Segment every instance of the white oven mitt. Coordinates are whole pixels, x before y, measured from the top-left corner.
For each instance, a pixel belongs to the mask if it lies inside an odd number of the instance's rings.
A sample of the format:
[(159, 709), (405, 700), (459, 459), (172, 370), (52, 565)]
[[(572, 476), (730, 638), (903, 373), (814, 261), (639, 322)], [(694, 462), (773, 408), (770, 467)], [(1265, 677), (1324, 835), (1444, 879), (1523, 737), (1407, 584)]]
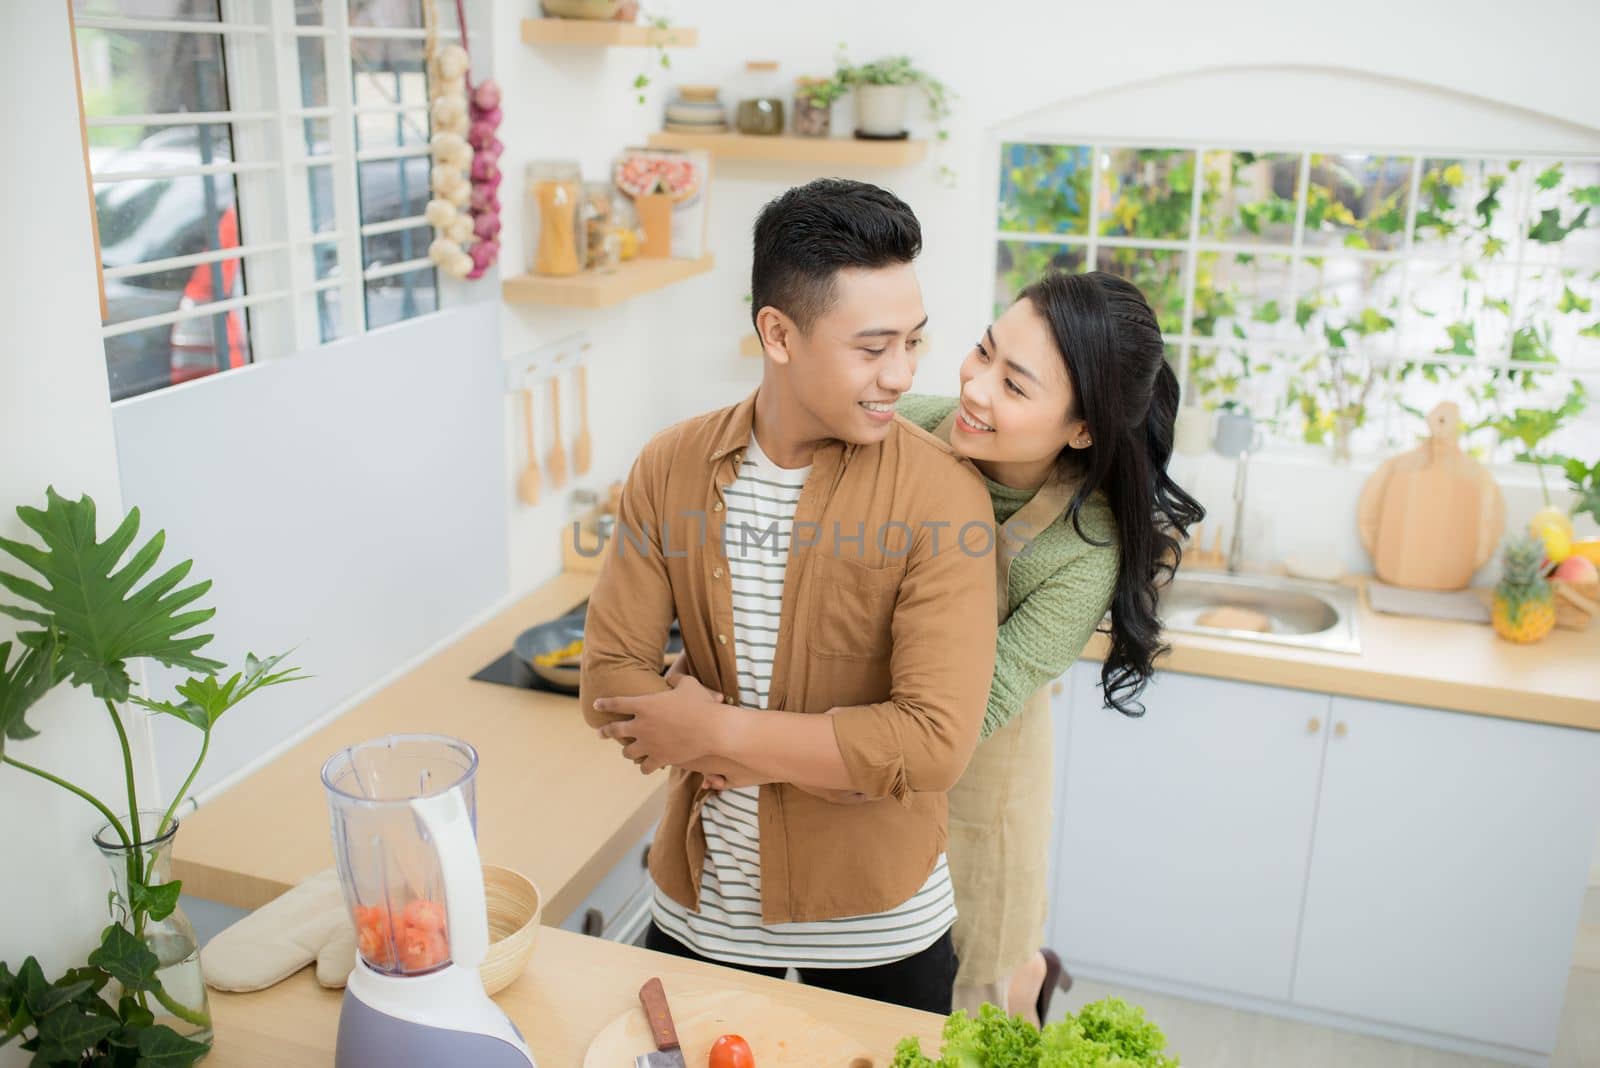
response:
[(319, 984), (340, 989), (354, 966), (356, 934), (348, 913), (336, 871), (330, 868), (313, 876), (214, 936), (201, 952), (202, 971), (207, 984), (216, 990), (242, 992), (261, 990), (279, 982), (316, 960)]

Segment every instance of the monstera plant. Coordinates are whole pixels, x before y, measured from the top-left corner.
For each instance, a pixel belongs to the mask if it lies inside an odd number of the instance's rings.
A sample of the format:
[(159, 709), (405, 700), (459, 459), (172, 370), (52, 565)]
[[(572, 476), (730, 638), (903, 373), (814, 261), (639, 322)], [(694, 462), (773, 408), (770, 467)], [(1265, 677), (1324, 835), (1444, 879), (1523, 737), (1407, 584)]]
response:
[[(0, 963), (0, 1047), (18, 1039), (37, 1065), (179, 1066), (193, 1063), (210, 1049), (211, 1025), (193, 929), (177, 907), (182, 884), (166, 877), (177, 808), (203, 765), (216, 724), (225, 713), (262, 688), (302, 678), (294, 669), (279, 669), (282, 657), (247, 657), (243, 668), (224, 677), (225, 664), (199, 655), (213, 635), (196, 632), (216, 611), (197, 606), (211, 582), (188, 582), (192, 560), (157, 572), (164, 532), (135, 548), (140, 524), (139, 510), (132, 510), (105, 541), (96, 540), (96, 508), (90, 497), (68, 500), (51, 489), (44, 508), (20, 507), (16, 512), (39, 544), (0, 538), (0, 551), (24, 567), (21, 574), (0, 568), (0, 586), (16, 600), (0, 603), (0, 611), (31, 627), (0, 646), (0, 774), (27, 773), (68, 791), (93, 807), (106, 822), (94, 841), (112, 866), (111, 921), (84, 965), (50, 982), (33, 956), (15, 971)], [(87, 689), (103, 704), (120, 750), (126, 796), (110, 804), (60, 774), (21, 760), (12, 744), (39, 735), (42, 726), (27, 721), (30, 710), (60, 682)], [(200, 734), (198, 754), (187, 779), (163, 809), (141, 810), (123, 708), (129, 704), (191, 724)], [(141, 657), (191, 672), (169, 701), (136, 694), (128, 666)]]

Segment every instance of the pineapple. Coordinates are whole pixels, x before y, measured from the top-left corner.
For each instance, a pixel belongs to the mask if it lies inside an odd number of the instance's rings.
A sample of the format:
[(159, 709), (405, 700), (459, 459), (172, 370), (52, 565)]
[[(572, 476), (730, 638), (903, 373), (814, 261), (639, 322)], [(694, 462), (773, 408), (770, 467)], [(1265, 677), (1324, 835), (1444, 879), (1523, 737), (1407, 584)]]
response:
[(1492, 619), (1496, 632), (1505, 639), (1520, 643), (1536, 642), (1546, 636), (1555, 624), (1555, 609), (1553, 591), (1544, 574), (1544, 548), (1539, 539), (1531, 536), (1509, 539), (1504, 550), (1503, 576), (1494, 593)]

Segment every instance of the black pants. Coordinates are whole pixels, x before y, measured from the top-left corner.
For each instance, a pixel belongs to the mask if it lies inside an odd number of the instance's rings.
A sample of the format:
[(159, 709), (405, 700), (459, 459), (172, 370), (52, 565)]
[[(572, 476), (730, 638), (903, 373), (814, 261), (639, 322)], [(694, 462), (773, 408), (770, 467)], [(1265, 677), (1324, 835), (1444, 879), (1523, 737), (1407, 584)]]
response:
[[(953, 986), (958, 964), (951, 935), (948, 930), (928, 948), (907, 958), (884, 965), (854, 968), (798, 968), (803, 983), (809, 986), (945, 1015), (951, 1013)], [(651, 922), (646, 934), (645, 948), (670, 955), (775, 978), (782, 978), (786, 972), (785, 968), (752, 966), (728, 963), (701, 956)]]

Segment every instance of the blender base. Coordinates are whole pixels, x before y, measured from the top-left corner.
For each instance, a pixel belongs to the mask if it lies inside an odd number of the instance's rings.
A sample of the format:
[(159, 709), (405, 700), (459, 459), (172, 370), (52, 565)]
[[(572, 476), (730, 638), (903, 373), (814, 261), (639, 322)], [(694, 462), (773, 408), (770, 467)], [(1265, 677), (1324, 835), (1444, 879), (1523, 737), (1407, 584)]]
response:
[[(476, 971), (449, 966), (441, 974), (399, 979), (375, 974), (359, 958), (341, 1005), (334, 1068), (435, 1068), (446, 1065), (471, 1065), (475, 1068), (537, 1068), (518, 1030), (483, 993)], [(394, 1014), (408, 1011), (407, 1003), (422, 992), (418, 987), (434, 987), (424, 998), (430, 1007), (414, 1014), (427, 1020)], [(395, 984), (403, 984), (404, 998), (394, 1000)], [(387, 1005), (395, 1012), (384, 1011), (368, 1001)], [(452, 999), (450, 987), (461, 987), (460, 994)]]

